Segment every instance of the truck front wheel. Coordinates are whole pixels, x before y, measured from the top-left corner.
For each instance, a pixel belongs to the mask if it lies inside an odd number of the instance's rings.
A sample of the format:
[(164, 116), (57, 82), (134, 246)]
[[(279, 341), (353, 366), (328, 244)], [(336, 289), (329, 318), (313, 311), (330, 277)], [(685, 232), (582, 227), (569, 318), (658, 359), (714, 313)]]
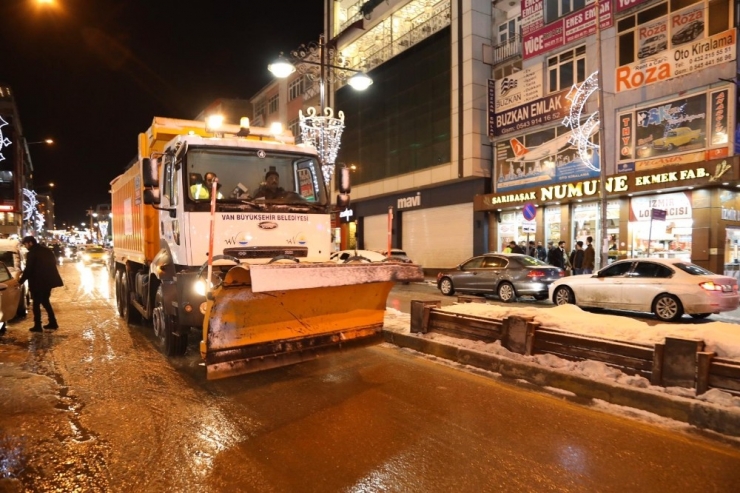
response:
[(155, 306), (153, 312), (153, 326), (156, 339), (161, 352), (167, 356), (180, 356), (184, 354), (187, 348), (188, 327), (178, 326), (176, 317), (165, 312), (163, 301), (164, 299), (162, 286), (159, 286), (156, 293), (155, 300)]

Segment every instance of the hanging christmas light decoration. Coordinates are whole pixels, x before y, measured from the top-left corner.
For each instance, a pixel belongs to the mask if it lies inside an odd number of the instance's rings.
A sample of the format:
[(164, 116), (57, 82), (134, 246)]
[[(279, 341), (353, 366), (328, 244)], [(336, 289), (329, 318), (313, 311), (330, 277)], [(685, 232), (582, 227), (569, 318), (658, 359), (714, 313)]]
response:
[(9, 138), (5, 137), (2, 132), (2, 128), (9, 124), (0, 115), (0, 161), (3, 161), (5, 158), (2, 151), (4, 147), (8, 147), (13, 142)]
[(590, 96), (598, 90), (598, 71), (593, 73), (579, 86), (574, 84), (566, 97), (571, 103), (569, 116), (565, 117), (562, 124), (573, 131), (569, 142), (576, 147), (582, 163), (591, 170), (600, 171), (600, 160), (594, 165), (593, 158), (598, 152), (600, 146), (592, 142), (590, 138), (598, 129), (600, 124), (598, 108), (581, 123), (586, 103)]
[(302, 142), (312, 146), (317, 149), (323, 172), (326, 187), (330, 183), (333, 172), (338, 151), (340, 147), (341, 138), (344, 128), (344, 115), (342, 111), (338, 111), (338, 117), (334, 116), (333, 110), (329, 107), (325, 108), (324, 115), (317, 115), (316, 108), (308, 107), (306, 116), (299, 110), (301, 137)]
[(33, 191), (25, 188), (24, 187), (22, 191), (23, 195), (23, 209), (22, 207), (23, 221), (30, 222), (34, 216), (34, 213), (37, 209), (38, 201), (36, 198), (36, 193)]
[(107, 237), (108, 231), (108, 223), (107, 221), (103, 221), (98, 223), (98, 227), (100, 232), (101, 237), (104, 239)]

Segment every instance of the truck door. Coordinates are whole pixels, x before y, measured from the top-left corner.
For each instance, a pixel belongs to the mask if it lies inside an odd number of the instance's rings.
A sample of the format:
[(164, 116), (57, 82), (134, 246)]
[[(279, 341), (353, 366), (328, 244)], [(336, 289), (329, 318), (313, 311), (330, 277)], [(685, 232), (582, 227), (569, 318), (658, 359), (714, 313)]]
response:
[[(173, 157), (169, 153), (164, 155), (163, 168), (163, 176), (162, 205), (164, 209), (171, 209), (159, 211), (160, 229), (163, 237), (168, 245), (173, 257), (173, 261), (177, 264), (185, 263), (183, 255), (184, 247), (184, 241), (182, 233), (181, 214), (180, 212), (182, 199), (179, 167), (174, 161)], [(174, 208), (176, 212), (170, 212)]]

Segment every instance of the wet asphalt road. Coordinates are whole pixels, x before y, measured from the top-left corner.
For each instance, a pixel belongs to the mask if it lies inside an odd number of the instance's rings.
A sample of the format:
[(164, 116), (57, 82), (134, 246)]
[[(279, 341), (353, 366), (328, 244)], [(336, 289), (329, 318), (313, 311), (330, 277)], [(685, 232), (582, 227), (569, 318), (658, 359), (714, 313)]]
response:
[(194, 331), (187, 357), (170, 361), (158, 353), (148, 327), (127, 327), (116, 317), (112, 285), (105, 270), (67, 263), (61, 269), (66, 285), (51, 296), (62, 328), (39, 335), (27, 333), (30, 322), (12, 324), (0, 341), (0, 479), (0, 491), (284, 492), (469, 491), (736, 491), (740, 480), (740, 446), (614, 416), (520, 382), (507, 382), (490, 375), (474, 374), (389, 345), (351, 351), (297, 365), (208, 383), (197, 350), (197, 335)]

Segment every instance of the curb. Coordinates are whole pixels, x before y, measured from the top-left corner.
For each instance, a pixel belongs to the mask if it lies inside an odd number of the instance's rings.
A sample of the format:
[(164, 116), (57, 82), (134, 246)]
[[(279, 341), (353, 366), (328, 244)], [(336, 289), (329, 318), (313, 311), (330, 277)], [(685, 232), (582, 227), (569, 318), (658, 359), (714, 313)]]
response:
[(740, 437), (740, 412), (734, 412), (714, 404), (678, 396), (667, 396), (637, 388), (614, 383), (599, 381), (522, 361), (517, 361), (452, 345), (426, 339), (420, 336), (383, 330), (383, 337), (385, 342), (481, 369), (495, 372), (512, 379), (525, 379), (539, 386), (547, 386), (569, 391), (582, 398), (599, 399), (609, 403), (641, 410), (701, 428), (730, 436)]

